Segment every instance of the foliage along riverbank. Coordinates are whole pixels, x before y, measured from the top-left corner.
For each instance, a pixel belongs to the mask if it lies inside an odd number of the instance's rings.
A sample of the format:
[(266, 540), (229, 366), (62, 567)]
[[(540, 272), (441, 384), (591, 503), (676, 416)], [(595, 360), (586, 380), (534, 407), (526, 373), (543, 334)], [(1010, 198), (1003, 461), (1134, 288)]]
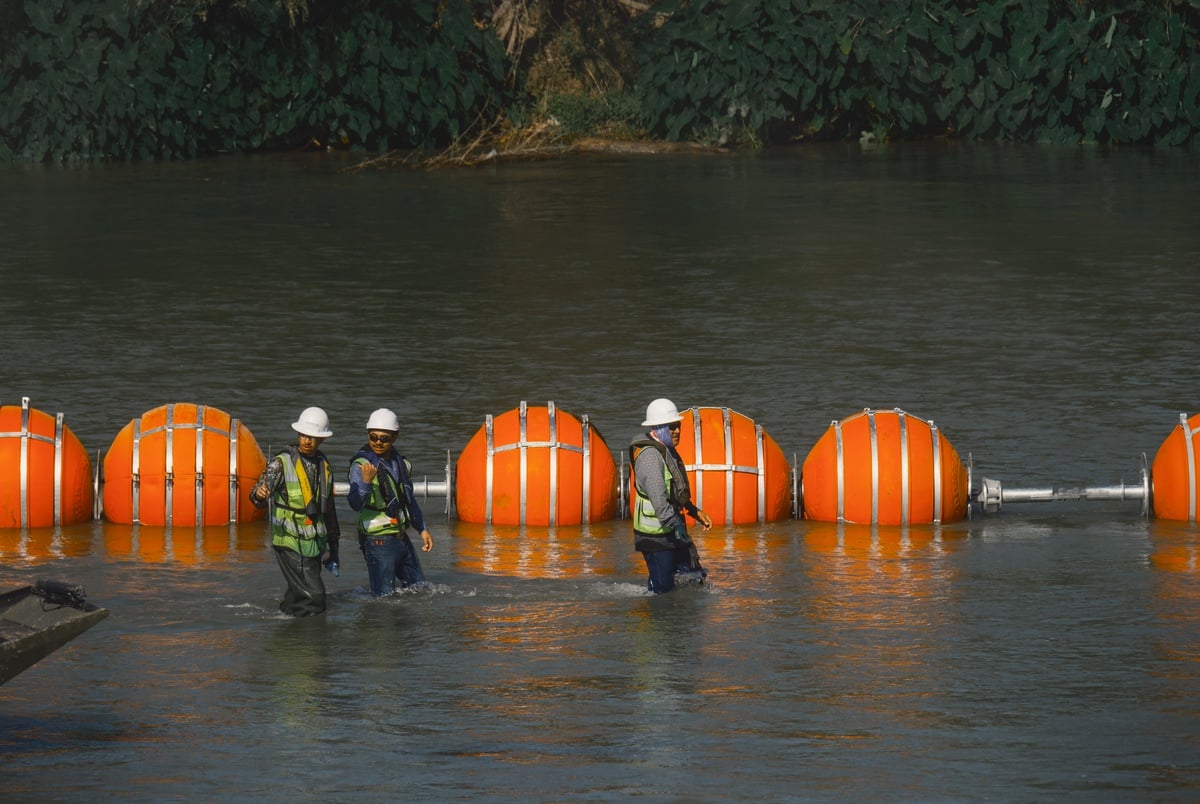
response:
[(608, 0), (482, 0), (441, 3), (310, 0), (130, 3), (126, 0), (0, 0), (0, 162), (192, 158), (208, 154), (303, 148), (352, 148), (371, 155), (368, 164), (445, 164), (573, 150), (584, 137), (686, 143), (710, 147), (757, 146), (809, 140), (962, 138), (966, 139), (1171, 146), (1197, 143), (1200, 130), (1200, 3), (1097, 0), (779, 0), (769, 3)]

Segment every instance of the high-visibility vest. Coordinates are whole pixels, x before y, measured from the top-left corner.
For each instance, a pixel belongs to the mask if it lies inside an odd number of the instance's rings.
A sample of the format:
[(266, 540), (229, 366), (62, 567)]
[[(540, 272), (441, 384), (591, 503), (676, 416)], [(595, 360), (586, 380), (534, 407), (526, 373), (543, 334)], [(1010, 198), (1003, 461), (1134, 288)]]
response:
[[(636, 532), (655, 535), (670, 533), (672, 528), (659, 521), (653, 503), (644, 493), (639, 482), (635, 484), (636, 503), (633, 507), (633, 527)], [(676, 490), (673, 476), (668, 466), (664, 448), (654, 443), (635, 442), (631, 449), (631, 460), (635, 461), (638, 454), (643, 448), (655, 448), (663, 459), (663, 474), (668, 498), (678, 512), (680, 507), (676, 499)]]
[(271, 498), (270, 513), (273, 545), (289, 549), (306, 557), (320, 556), (325, 551), (327, 533), (324, 511), (332, 490), (332, 472), (324, 455), (318, 452), (314, 458), (317, 464), (318, 485), (313, 488), (297, 451), (290, 449), (275, 456), (281, 461), (284, 481)]
[[(359, 511), (357, 521), (358, 532), (369, 536), (398, 535), (404, 532), (408, 524), (407, 499), (407, 492), (403, 483), (397, 483), (388, 472), (380, 469), (372, 482), (370, 495)], [(395, 519), (386, 512), (386, 501), (380, 485), (387, 482), (399, 503), (399, 510)], [(367, 458), (359, 458), (352, 462), (360, 465), (368, 463)]]

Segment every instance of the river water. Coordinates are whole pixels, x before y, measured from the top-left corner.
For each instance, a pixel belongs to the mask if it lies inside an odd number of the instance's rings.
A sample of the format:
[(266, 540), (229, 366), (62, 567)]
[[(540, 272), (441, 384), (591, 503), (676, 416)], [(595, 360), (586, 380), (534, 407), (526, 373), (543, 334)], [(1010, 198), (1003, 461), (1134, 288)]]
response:
[[(934, 420), (975, 473), (1014, 487), (1132, 484), (1180, 417), (1197, 411), (1195, 337), (1200, 328), (1200, 234), (1194, 211), (1200, 156), (1186, 151), (1120, 151), (937, 143), (882, 147), (810, 146), (761, 154), (593, 157), (444, 171), (347, 172), (340, 155), (308, 155), (84, 168), (8, 168), (0, 172), (0, 401), (58, 413), (96, 456), (128, 421), (169, 401), (213, 405), (246, 422), (264, 447), (289, 441), (288, 423), (308, 404), (327, 408), (336, 434), (323, 447), (336, 466), (345, 466), (374, 407), (394, 407), (416, 476), (438, 480), (484, 420), (528, 401), (587, 416), (615, 452), (635, 436), (647, 401), (665, 395), (681, 405), (726, 406), (757, 421), (799, 463), (831, 422), (871, 406)], [(275, 611), (283, 585), (262, 525), (173, 531), (102, 523), (0, 533), (0, 587), (50, 577), (82, 584), (111, 617), (0, 689), (0, 749), (4, 800), (318, 799), (667, 800), (995, 799), (1192, 800), (1200, 796), (1200, 533), (1194, 525), (1143, 518), (1136, 502), (1028, 503), (942, 527), (885, 528), (795, 521), (716, 528), (697, 537), (711, 586), (652, 598), (625, 520), (551, 529), (463, 524), (433, 497), (424, 501), (436, 548), (422, 557), (432, 589), (372, 602), (361, 557), (347, 548), (327, 615), (293, 622)]]

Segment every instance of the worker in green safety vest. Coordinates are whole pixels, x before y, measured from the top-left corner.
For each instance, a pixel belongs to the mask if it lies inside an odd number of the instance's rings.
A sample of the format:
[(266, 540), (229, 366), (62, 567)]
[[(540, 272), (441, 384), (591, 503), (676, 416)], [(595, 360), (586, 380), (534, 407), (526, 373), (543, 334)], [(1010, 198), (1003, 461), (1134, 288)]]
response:
[(699, 562), (697, 550), (687, 531), (686, 514), (690, 514), (707, 531), (712, 525), (711, 517), (692, 503), (686, 469), (676, 449), (680, 439), (681, 417), (674, 403), (660, 397), (649, 404), (642, 426), (650, 428), (645, 434), (633, 440), (629, 449), (634, 478), (632, 509), (635, 549), (642, 553), (649, 573), (648, 589), (657, 594), (672, 591), (678, 578), (702, 584), (708, 575)]
[(318, 446), (332, 434), (325, 410), (309, 406), (290, 427), (298, 434), (297, 442), (273, 457), (248, 496), (256, 507), (269, 509), (272, 544), (279, 566), (288, 586), (279, 609), (290, 616), (308, 616), (323, 613), (326, 607), (326, 591), (321, 575), (322, 561), (333, 571), (337, 570), (340, 530), (334, 505), (332, 475), (328, 461)]

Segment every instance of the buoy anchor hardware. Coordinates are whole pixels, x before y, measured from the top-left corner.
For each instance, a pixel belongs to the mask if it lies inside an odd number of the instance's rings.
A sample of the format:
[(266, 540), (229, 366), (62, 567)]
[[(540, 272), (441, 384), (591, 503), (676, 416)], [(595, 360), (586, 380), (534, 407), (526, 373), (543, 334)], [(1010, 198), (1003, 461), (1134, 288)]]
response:
[(1074, 501), (1141, 501), (1141, 515), (1148, 516), (1150, 496), (1150, 476), (1146, 466), (1146, 457), (1142, 455), (1141, 480), (1140, 484), (1126, 484), (1122, 481), (1118, 484), (1103, 486), (1071, 487), (1005, 488), (1000, 480), (981, 478), (979, 490), (972, 492), (971, 500), (985, 514), (998, 513), (1005, 503), (1065, 502)]

